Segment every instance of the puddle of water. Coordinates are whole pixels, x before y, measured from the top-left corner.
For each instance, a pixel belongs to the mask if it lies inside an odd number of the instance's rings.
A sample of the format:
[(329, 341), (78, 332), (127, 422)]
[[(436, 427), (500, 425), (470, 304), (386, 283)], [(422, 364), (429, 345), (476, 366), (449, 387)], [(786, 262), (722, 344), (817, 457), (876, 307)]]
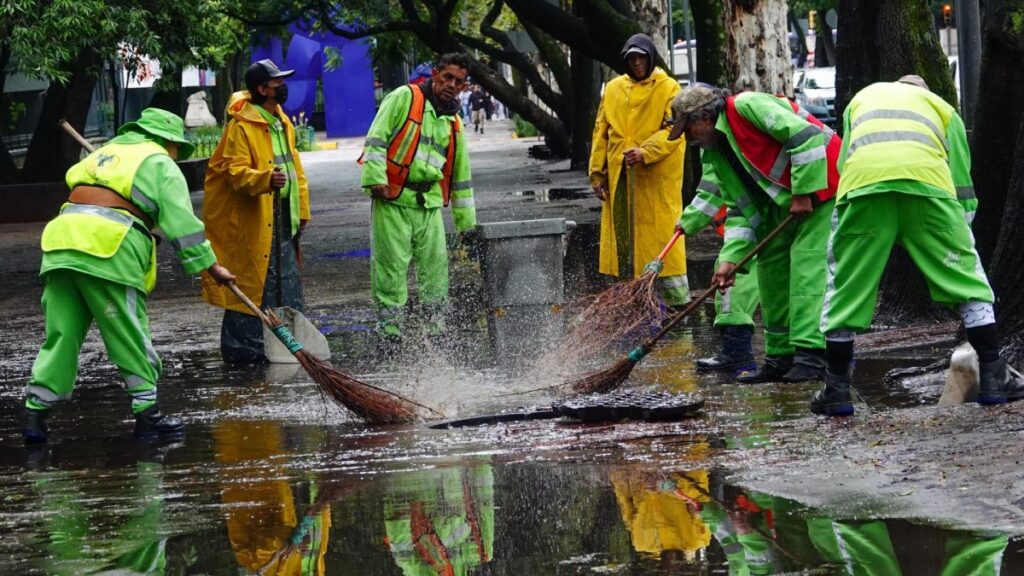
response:
[(527, 198), (533, 201), (544, 203), (554, 201), (577, 200), (591, 197), (593, 193), (587, 188), (550, 188), (546, 189), (513, 191), (509, 195)]

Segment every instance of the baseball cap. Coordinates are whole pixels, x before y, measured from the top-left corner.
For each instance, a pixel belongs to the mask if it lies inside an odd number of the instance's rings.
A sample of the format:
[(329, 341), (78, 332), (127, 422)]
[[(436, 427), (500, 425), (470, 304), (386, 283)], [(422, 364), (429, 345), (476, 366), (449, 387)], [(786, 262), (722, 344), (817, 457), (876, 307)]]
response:
[(901, 83), (913, 85), (926, 90), (930, 90), (929, 89), (928, 85), (922, 77), (918, 75), (911, 74), (909, 75), (905, 75), (899, 78), (898, 82)]
[(252, 64), (246, 71), (244, 76), (244, 80), (247, 86), (257, 86), (265, 83), (272, 79), (289, 77), (294, 74), (295, 70), (280, 70), (276, 64), (270, 59), (262, 59)]
[(673, 127), (667, 140), (677, 140), (683, 133), (689, 115), (698, 109), (714, 102), (718, 96), (711, 86), (704, 84), (696, 84), (682, 89), (675, 97), (672, 104), (673, 118)]

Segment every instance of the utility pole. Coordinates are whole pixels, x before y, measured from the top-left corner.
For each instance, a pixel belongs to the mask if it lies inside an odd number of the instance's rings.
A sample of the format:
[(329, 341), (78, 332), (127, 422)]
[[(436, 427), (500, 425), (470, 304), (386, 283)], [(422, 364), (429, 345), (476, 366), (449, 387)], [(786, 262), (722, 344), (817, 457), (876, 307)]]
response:
[(690, 7), (689, 0), (683, 0), (684, 33), (686, 38), (686, 47), (688, 67), (688, 77), (689, 85), (696, 84), (695, 72), (694, 51), (696, 47), (696, 43), (693, 39), (690, 26)]
[(959, 55), (958, 60), (961, 87), (960, 94), (960, 104), (963, 120), (968, 131), (973, 130), (974, 110), (977, 100), (981, 59), (981, 30), (979, 0), (955, 0), (955, 13), (956, 17)]
[(672, 0), (667, 0), (668, 24), (668, 39), (669, 63), (671, 70), (671, 75), (675, 78), (674, 46), (674, 26), (673, 7)]

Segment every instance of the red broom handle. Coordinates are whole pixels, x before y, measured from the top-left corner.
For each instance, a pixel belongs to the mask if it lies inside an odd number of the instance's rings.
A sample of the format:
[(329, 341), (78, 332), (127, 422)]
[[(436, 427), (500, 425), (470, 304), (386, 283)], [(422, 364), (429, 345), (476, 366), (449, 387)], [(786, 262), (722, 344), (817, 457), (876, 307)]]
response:
[(668, 243), (657, 257), (656, 260), (659, 261), (663, 261), (664, 259), (674, 246), (678, 239), (683, 235), (683, 231), (681, 229), (677, 229), (672, 237)]

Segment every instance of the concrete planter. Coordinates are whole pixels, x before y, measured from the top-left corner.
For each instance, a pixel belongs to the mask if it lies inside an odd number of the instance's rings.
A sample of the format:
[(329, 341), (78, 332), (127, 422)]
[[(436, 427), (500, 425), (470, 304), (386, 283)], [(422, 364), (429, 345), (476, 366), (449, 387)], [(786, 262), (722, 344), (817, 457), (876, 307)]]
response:
[(197, 191), (203, 189), (204, 182), (209, 158), (194, 158), (177, 162), (185, 177), (188, 185), (189, 191)]
[(0, 206), (4, 206), (0, 213), (0, 224), (24, 222), (46, 221), (56, 216), (61, 206), (68, 198), (69, 192), (65, 182), (54, 182), (10, 185), (0, 186)]

